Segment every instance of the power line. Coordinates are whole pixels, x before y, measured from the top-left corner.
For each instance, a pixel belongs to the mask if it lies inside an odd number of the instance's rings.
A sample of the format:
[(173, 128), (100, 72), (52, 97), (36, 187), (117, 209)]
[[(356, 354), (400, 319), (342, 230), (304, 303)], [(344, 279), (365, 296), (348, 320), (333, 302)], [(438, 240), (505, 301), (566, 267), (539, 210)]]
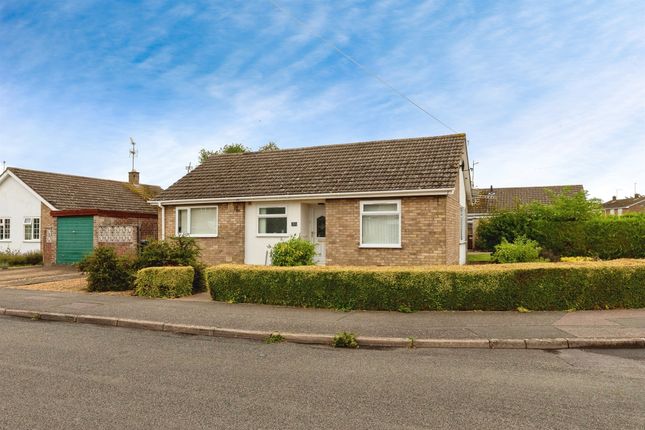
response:
[[(428, 116), (451, 131), (456, 133), (458, 132), (424, 108), (412, 99), (400, 91), (387, 81), (376, 73), (373, 72), (361, 63), (345, 52), (329, 39), (319, 34), (314, 34), (315, 37), (330, 45), (335, 51), (354, 64), (366, 73), (374, 78), (390, 89), (393, 92), (420, 110)], [(274, 0), (268, 0), (274, 7), (283, 13), (299, 22), (301, 24), (306, 27), (307, 23), (281, 6)]]

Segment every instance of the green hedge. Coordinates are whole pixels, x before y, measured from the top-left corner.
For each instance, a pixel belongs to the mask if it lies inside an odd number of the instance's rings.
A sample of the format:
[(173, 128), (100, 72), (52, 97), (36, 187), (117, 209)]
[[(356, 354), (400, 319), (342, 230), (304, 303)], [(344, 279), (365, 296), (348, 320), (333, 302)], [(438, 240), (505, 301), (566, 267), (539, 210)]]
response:
[(186, 296), (192, 294), (195, 271), (191, 266), (175, 266), (173, 267), (151, 267), (142, 269), (137, 272), (135, 282), (135, 295), (153, 297), (161, 297), (170, 298)]
[(556, 259), (561, 256), (591, 256), (603, 259), (634, 258), (645, 258), (645, 214), (633, 214), (622, 216), (596, 216), (589, 219), (573, 221), (541, 219), (525, 209), (516, 211), (499, 213), (490, 218), (482, 220), (477, 230), (477, 248), (491, 250), (504, 239), (511, 241), (522, 235), (537, 241), (543, 249), (545, 256)]
[(563, 263), (533, 263), (458, 267), (404, 268), (276, 267), (223, 265), (207, 268), (207, 280), (213, 300), (324, 308), (379, 310), (396, 310), (407, 307), (412, 310), (513, 310), (521, 306), (533, 310), (602, 309), (609, 308), (645, 308), (645, 260), (617, 260), (610, 262)]

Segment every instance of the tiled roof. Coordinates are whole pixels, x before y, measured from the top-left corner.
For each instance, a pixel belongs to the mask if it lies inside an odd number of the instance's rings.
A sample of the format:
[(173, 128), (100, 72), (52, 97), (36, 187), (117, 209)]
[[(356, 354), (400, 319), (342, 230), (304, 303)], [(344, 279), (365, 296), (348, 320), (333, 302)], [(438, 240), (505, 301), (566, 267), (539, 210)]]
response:
[(146, 185), (135, 186), (125, 182), (54, 173), (10, 167), (8, 169), (33, 190), (58, 210), (96, 209), (111, 211), (120, 211), (144, 213), (156, 213), (156, 209), (145, 201), (157, 195), (163, 190), (158, 186)]
[(612, 209), (625, 208), (630, 207), (637, 204), (645, 204), (645, 196), (637, 196), (629, 198), (611, 200), (603, 203), (603, 208), (608, 209)]
[(584, 190), (582, 185), (560, 185), (554, 186), (517, 187), (503, 188), (492, 188), (473, 189), (473, 203), (469, 208), (469, 213), (490, 213), (502, 210), (510, 210), (515, 208), (520, 204), (526, 204), (534, 202), (547, 203), (551, 203), (551, 193), (559, 194), (566, 192), (570, 194), (575, 194)]
[(443, 136), (364, 142), (240, 154), (230, 154), (214, 155), (160, 194), (155, 200), (174, 200), (263, 196), (274, 196), (406, 190), (422, 190), (454, 187), (460, 162), (466, 149), (466, 138), (464, 134)]

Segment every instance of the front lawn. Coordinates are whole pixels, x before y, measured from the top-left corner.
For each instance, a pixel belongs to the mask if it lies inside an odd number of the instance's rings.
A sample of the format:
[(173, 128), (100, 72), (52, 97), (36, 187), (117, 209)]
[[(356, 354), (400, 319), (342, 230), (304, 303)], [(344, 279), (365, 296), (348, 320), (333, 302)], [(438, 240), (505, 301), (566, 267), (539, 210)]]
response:
[(492, 263), (491, 252), (485, 252), (469, 251), (467, 255), (467, 264), (477, 264)]

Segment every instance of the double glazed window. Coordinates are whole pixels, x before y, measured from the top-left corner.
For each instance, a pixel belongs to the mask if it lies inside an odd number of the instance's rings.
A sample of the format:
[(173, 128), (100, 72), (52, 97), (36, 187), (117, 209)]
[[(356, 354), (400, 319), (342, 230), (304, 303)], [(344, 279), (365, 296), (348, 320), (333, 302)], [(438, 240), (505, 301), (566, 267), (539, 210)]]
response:
[(24, 217), (24, 240), (28, 241), (31, 240), (40, 240), (40, 217)]
[(277, 206), (273, 207), (258, 207), (258, 234), (263, 235), (283, 235), (287, 234), (287, 221), (286, 206)]
[(176, 235), (181, 236), (206, 237), (216, 237), (218, 233), (218, 207), (189, 207), (187, 208), (177, 208), (176, 217)]
[(401, 246), (401, 206), (400, 201), (364, 201), (360, 203), (361, 247), (382, 247), (384, 248)]
[(11, 235), (11, 231), (10, 218), (0, 218), (0, 240), (10, 240)]

